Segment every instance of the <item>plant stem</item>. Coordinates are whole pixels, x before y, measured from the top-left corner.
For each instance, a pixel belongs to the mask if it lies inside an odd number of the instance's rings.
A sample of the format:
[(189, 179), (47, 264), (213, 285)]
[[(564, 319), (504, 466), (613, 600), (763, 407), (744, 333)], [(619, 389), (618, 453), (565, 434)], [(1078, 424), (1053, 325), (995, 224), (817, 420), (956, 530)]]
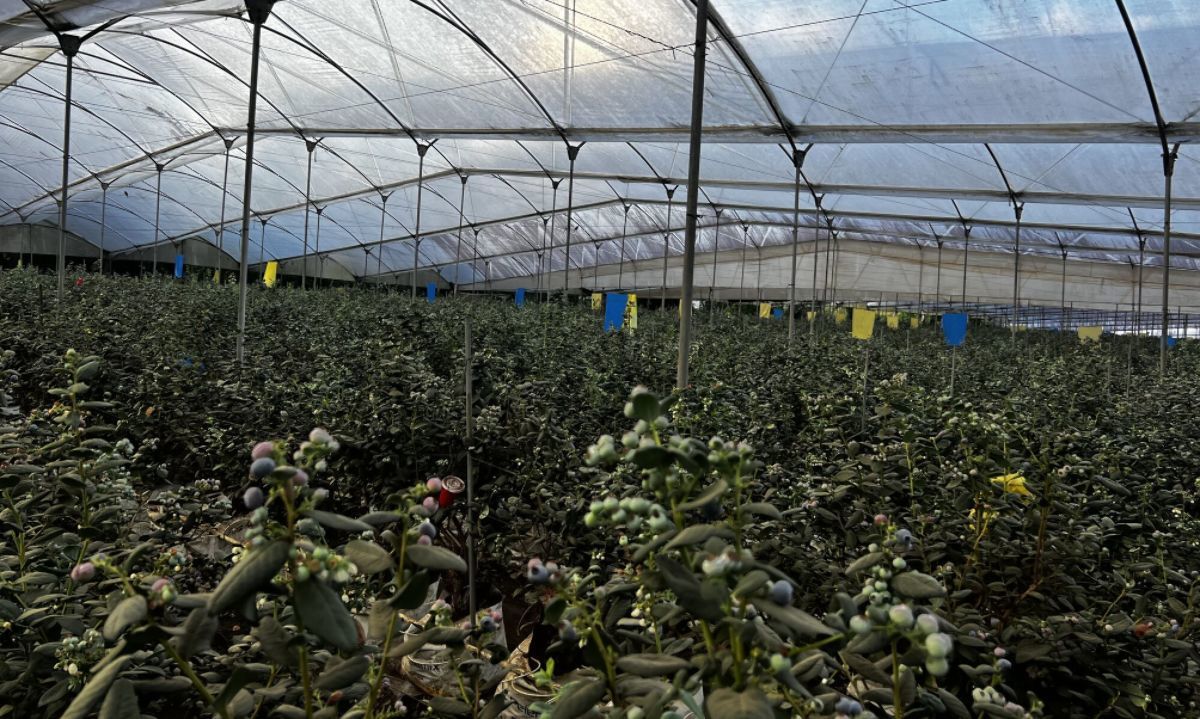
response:
[(191, 682), (204, 701), (218, 714), (224, 719), (232, 719), (226, 705), (216, 706), (214, 698), (202, 681), (195, 673), (189, 661), (182, 657), (174, 647), (166, 640), (159, 643), (184, 674)]
[(892, 640), (892, 678), (893, 710), (895, 719), (903, 719), (903, 704), (901, 696), (900, 681), (900, 665), (896, 649), (896, 641)]
[[(381, 650), (381, 655), (379, 669), (370, 689), (367, 707), (364, 719), (373, 719), (374, 711), (382, 685), (382, 679), (386, 672), (387, 660), (392, 638), (395, 632), (395, 627), (398, 615), (398, 611), (392, 610)], [(406, 527), (401, 536), (400, 559), (394, 582), (398, 582), (403, 575), (406, 553), (408, 532)]]

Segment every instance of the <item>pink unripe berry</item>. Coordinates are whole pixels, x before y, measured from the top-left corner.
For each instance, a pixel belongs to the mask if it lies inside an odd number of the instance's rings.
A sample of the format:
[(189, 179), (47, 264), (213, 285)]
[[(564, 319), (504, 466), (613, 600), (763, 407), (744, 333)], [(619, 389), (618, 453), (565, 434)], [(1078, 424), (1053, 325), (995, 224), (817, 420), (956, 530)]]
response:
[(266, 457), (272, 457), (275, 450), (274, 443), (267, 441), (263, 441), (256, 444), (253, 448), (251, 454), (252, 460), (257, 460)]
[(442, 487), (442, 480), (438, 477), (430, 477), (426, 482), (426, 486), (429, 491), (436, 493), (441, 491)]
[(881, 513), (874, 516), (874, 524), (881, 526), (887, 524), (888, 520), (887, 515)]

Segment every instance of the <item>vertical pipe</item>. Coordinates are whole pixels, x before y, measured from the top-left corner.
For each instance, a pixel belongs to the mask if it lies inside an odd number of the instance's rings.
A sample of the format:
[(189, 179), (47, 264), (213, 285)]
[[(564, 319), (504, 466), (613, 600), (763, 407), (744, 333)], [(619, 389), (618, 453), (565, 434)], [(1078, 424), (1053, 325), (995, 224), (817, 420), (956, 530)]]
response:
[(964, 254), (963, 261), (962, 289), (961, 302), (964, 311), (966, 311), (966, 296), (967, 276), (968, 262), (969, 242), (971, 227), (964, 227), (964, 241), (963, 250)]
[(1013, 308), (1012, 312), (1013, 322), (1013, 332), (1016, 330), (1019, 308), (1019, 271), (1020, 249), (1021, 220), (1023, 212), (1023, 203), (1019, 204), (1014, 202), (1015, 224), (1014, 261), (1013, 286)]
[(471, 320), (467, 318), (464, 324), (464, 362), (466, 467), (467, 531), (467, 549), (469, 610), (471, 625), (475, 626), (477, 612), (476, 573), (476, 536), (474, 494), (474, 469), (472, 452), (474, 428), (473, 377), (473, 342)]
[[(83, 40), (75, 36), (60, 34), (58, 38), (60, 43), (60, 48), (66, 58), (65, 90), (64, 95), (64, 112), (61, 198), (59, 208), (59, 232), (57, 254), (57, 299), (61, 302), (65, 290), (66, 250), (66, 232), (69, 173), (71, 120), (74, 63), (74, 59)], [(29, 263), (32, 267), (32, 249)]]
[(311, 215), (311, 194), (312, 174), (313, 154), (318, 141), (305, 140), (307, 155), (307, 164), (305, 198), (305, 209), (304, 226), (301, 289), (307, 289), (307, 263), (310, 215)]
[[(422, 240), (421, 233), (421, 217), (423, 186), (423, 171), (425, 155), (433, 143), (418, 144), (417, 149), (419, 157), (416, 214), (415, 220), (414, 245), (414, 254), (411, 281), (412, 299), (416, 298), (417, 279), (420, 245)], [(382, 237), (381, 239), (380, 254), (382, 254)]]
[(561, 178), (551, 180), (552, 188), (552, 207), (550, 216), (548, 244), (543, 246), (543, 250), (546, 254), (545, 260), (546, 264), (543, 274), (544, 282), (544, 301), (548, 301), (550, 294), (550, 276), (553, 266), (553, 247), (555, 232), (557, 209), (557, 195), (558, 189), (561, 183)]
[(1065, 311), (1066, 305), (1065, 294), (1066, 296), (1067, 254), (1066, 248), (1061, 248), (1062, 262), (1062, 269), (1060, 305), (1060, 329), (1064, 329)]
[[(377, 280), (382, 288), (382, 251), (385, 234), (385, 228), (387, 213), (386, 207), (391, 193), (380, 192), (381, 202), (381, 211), (379, 231), (379, 238), (377, 252), (377, 267), (376, 274)], [(413, 291), (415, 299), (415, 260), (414, 258), (413, 281)], [(364, 279), (365, 281), (366, 266), (364, 266)]]
[(1169, 328), (1169, 292), (1171, 224), (1172, 185), (1173, 171), (1178, 149), (1178, 143), (1169, 154), (1164, 154), (1164, 208), (1162, 260), (1163, 266), (1162, 317), (1162, 332), (1160, 340), (1159, 374), (1161, 380), (1165, 374), (1166, 368), (1168, 332)]
[(822, 304), (829, 302), (830, 266), (830, 261), (832, 253), (833, 233), (832, 223), (830, 221), (827, 235), (824, 262), (824, 267), (822, 285)]
[(1144, 258), (1146, 241), (1139, 231), (1139, 254), (1137, 280), (1137, 292), (1136, 305), (1137, 303), (1135, 326), (1135, 333), (1140, 335), (1141, 331), (1142, 315), (1143, 283)]
[(941, 239), (937, 239), (937, 265), (935, 285), (935, 312), (936, 310), (936, 306), (940, 304), (940, 288), (942, 264), (942, 254), (944, 241)]
[(104, 261), (104, 248), (106, 229), (107, 191), (110, 183), (101, 182), (102, 192), (102, 208), (98, 260), (99, 260), (97, 269), (99, 274), (103, 275)]
[(623, 269), (625, 257), (628, 217), (629, 211), (632, 205), (623, 204), (623, 216), (622, 235), (620, 241), (620, 252), (617, 291), (623, 290)]
[(314, 287), (319, 287), (319, 282), (323, 277), (324, 257), (321, 253), (320, 248), (320, 237), (323, 213), (325, 209), (324, 207), (314, 207), (317, 217), (314, 245), (314, 252), (317, 258), (317, 275), (314, 281)]
[(812, 308), (813, 315), (810, 321), (810, 336), (815, 337), (815, 322), (818, 309), (818, 293), (817, 289), (818, 271), (818, 258), (820, 247), (820, 234), (822, 214), (822, 206), (823, 196), (818, 195), (814, 198), (816, 210), (814, 217), (815, 222), (814, 231), (813, 265), (812, 276)]
[(796, 281), (798, 257), (799, 203), (800, 194), (801, 166), (805, 156), (796, 150), (793, 154), (794, 171), (794, 195), (792, 237), (792, 250), (790, 284), (788, 307), (788, 340), (789, 344), (793, 341), (795, 330), (795, 315)]
[(676, 387), (682, 390), (689, 385), (689, 362), (692, 330), (691, 326), (696, 237), (697, 233), (697, 212), (700, 178), (703, 104), (707, 39), (708, 0), (697, 0), (694, 65), (693, 70), (691, 126), (689, 142), (689, 162), (687, 184), (683, 273), (680, 303), (680, 327)]
[(474, 238), (473, 245), (472, 274), (472, 284), (476, 284), (476, 277), (478, 273), (477, 267), (478, 263), (479, 236), (481, 229), (477, 227), (473, 227)]
[(715, 289), (718, 266), (718, 260), (720, 233), (720, 223), (723, 210), (714, 206), (715, 221), (715, 225), (712, 266), (711, 271), (709, 294), (710, 314), (714, 300)]
[(664, 236), (664, 249), (661, 288), (660, 308), (665, 309), (666, 299), (666, 288), (668, 268), (669, 248), (669, 240), (671, 232), (671, 223), (673, 203), (673, 196), (679, 186), (667, 188), (664, 182), (664, 188), (667, 194), (668, 201), (667, 206), (667, 215)]
[(747, 262), (746, 259), (747, 248), (749, 243), (748, 238), (748, 225), (743, 224), (743, 244), (741, 256), (740, 281), (740, 287), (738, 299), (740, 303), (745, 301), (745, 271)]
[(458, 285), (461, 283), (458, 280), (458, 274), (460, 270), (459, 264), (461, 256), (462, 231), (465, 218), (465, 194), (468, 175), (464, 174), (460, 174), (461, 187), (460, 191), (459, 216), (455, 255), (455, 282), (453, 288), (453, 295), (457, 296)]
[(598, 275), (600, 244), (599, 242), (594, 242), (594, 250), (595, 254), (594, 259), (593, 287), (592, 291), (595, 292), (598, 288)]
[(265, 275), (265, 230), (270, 218), (259, 217), (260, 225), (260, 249), (259, 264), (263, 266), (263, 270)]
[(161, 191), (162, 175), (165, 165), (161, 163), (156, 163), (156, 199), (154, 229), (154, 238), (152, 244), (152, 276), (157, 276), (157, 255), (158, 245), (160, 238), (160, 223)]
[(563, 294), (563, 300), (565, 304), (569, 301), (569, 289), (570, 255), (572, 231), (574, 175), (575, 162), (582, 144), (573, 146), (568, 145), (569, 170), (568, 185), (568, 198), (566, 222), (566, 233)]
[[(224, 250), (224, 229), (226, 222), (226, 204), (228, 189), (230, 153), (233, 142), (232, 138), (222, 138), (225, 148), (224, 168), (223, 179), (221, 194), (220, 219), (217, 231), (217, 244), (219, 250)], [(218, 257), (218, 270), (220, 267), (220, 261), (221, 255), (219, 252)]]
[(244, 363), (245, 335), (248, 294), (248, 261), (254, 151), (258, 89), (259, 63), (261, 51), (261, 31), (273, 4), (273, 0), (247, 0), (247, 8), (253, 26), (247, 132), (246, 138), (240, 256), (238, 326), (236, 345), (236, 356), (239, 366)]

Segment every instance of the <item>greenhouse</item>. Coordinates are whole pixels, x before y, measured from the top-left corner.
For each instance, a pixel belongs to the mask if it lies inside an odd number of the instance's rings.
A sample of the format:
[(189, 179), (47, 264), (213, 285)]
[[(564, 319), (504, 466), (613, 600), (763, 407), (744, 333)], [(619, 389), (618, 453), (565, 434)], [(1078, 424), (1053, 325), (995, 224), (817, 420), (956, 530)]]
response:
[(1191, 408), (1200, 386), (1200, 124), (1200, 2), (1168, 0), (24, 0), (0, 5), (0, 718), (133, 719), (144, 716), (381, 719), (404, 716), (654, 719), (1200, 717), (1200, 427)]

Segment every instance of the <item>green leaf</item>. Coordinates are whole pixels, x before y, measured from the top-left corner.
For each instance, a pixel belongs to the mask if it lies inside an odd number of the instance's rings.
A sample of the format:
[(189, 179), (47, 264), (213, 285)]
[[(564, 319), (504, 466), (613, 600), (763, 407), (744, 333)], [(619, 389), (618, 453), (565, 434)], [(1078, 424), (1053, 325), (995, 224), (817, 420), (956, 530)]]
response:
[(106, 619), (103, 628), (103, 635), (106, 640), (113, 641), (127, 628), (145, 619), (148, 614), (148, 606), (146, 598), (140, 594), (125, 598), (119, 602)]
[(702, 543), (712, 537), (716, 536), (728, 539), (732, 539), (734, 535), (728, 528), (722, 525), (702, 524), (688, 526), (679, 532), (666, 546), (668, 550)]
[(377, 528), (402, 520), (404, 516), (398, 513), (383, 511), (369, 513), (358, 518), (359, 521)]
[(624, 409), (626, 416), (632, 419), (643, 420), (651, 423), (661, 415), (661, 404), (653, 393), (643, 388), (637, 388), (632, 394)]
[(437, 571), (453, 571), (463, 573), (467, 572), (467, 566), (463, 559), (453, 552), (445, 548), (431, 545), (423, 545), (415, 544), (407, 547), (406, 552), (407, 560), (419, 567)]
[(766, 600), (759, 599), (753, 602), (754, 606), (761, 611), (771, 619), (783, 625), (795, 635), (802, 638), (828, 637), (836, 634), (834, 630), (810, 614), (794, 607), (789, 606), (785, 607)]
[(327, 666), (317, 678), (315, 683), (317, 688), (326, 691), (334, 691), (350, 685), (363, 676), (371, 665), (371, 660), (365, 655), (358, 655), (337, 663), (331, 667)]
[(671, 453), (664, 447), (657, 445), (648, 445), (634, 450), (628, 455), (628, 459), (641, 469), (665, 468), (670, 465), (673, 460)]
[(742, 597), (754, 594), (770, 581), (770, 577), (764, 570), (756, 569), (745, 574), (733, 590), (733, 594), (737, 597)]
[(353, 540), (346, 545), (344, 552), (344, 556), (356, 565), (358, 569), (367, 574), (376, 574), (394, 568), (394, 563), (388, 551), (374, 542), (361, 540)]
[(211, 614), (216, 614), (241, 603), (245, 598), (269, 583), (288, 560), (291, 544), (283, 540), (276, 540), (252, 550), (230, 569), (209, 597), (208, 610)]
[(218, 621), (216, 617), (208, 613), (205, 608), (199, 607), (190, 612), (181, 629), (181, 633), (171, 640), (176, 649), (183, 658), (188, 658), (197, 653), (207, 650), (218, 625)]
[(373, 527), (365, 522), (335, 513), (316, 510), (306, 510), (303, 514), (319, 523), (323, 526), (332, 529), (350, 532), (366, 532), (373, 531)]
[(121, 656), (108, 664), (94, 675), (77, 695), (59, 719), (84, 719), (90, 712), (93, 706), (103, 698), (119, 674), (130, 660), (130, 656)]
[(660, 572), (668, 586), (676, 595), (680, 606), (697, 618), (712, 621), (718, 621), (724, 616), (721, 607), (724, 598), (719, 595), (721, 589), (710, 583), (702, 584), (689, 569), (673, 559), (665, 556), (658, 556), (657, 562)]
[(237, 665), (228, 679), (222, 687), (221, 691), (214, 697), (214, 703), (216, 707), (223, 707), (230, 703), (247, 684), (254, 679), (254, 672), (245, 665)]
[(550, 714), (550, 719), (576, 719), (594, 707), (602, 700), (606, 693), (606, 687), (602, 680), (594, 679), (586, 679), (573, 682), (564, 687), (557, 700), (551, 707)]
[(694, 499), (679, 505), (679, 509), (683, 511), (689, 511), (700, 508), (723, 497), (729, 488), (728, 483), (723, 479), (719, 479), (704, 490), (699, 496)]
[(280, 666), (287, 667), (294, 666), (296, 662), (296, 655), (291, 645), (293, 635), (272, 616), (267, 615), (262, 618), (253, 633), (260, 643), (264, 654), (273, 662)]
[(449, 697), (433, 697), (426, 700), (430, 707), (435, 713), (440, 715), (461, 716), (470, 716), (472, 711), (471, 707), (463, 701)]
[(780, 520), (784, 517), (776, 507), (769, 503), (765, 502), (753, 502), (742, 505), (741, 509), (743, 513), (761, 516), (776, 520)]
[(315, 578), (296, 583), (294, 593), (294, 607), (305, 628), (341, 651), (351, 651), (359, 647), (359, 632), (357, 623), (343, 604), (337, 592), (327, 584)]
[(419, 607), (426, 601), (432, 579), (429, 571), (416, 571), (389, 601), (390, 606), (396, 609), (415, 609)]
[(141, 715), (137, 696), (132, 682), (124, 677), (115, 681), (107, 692), (99, 713), (99, 719), (140, 719)]
[(871, 552), (860, 557), (848, 566), (845, 571), (846, 575), (853, 576), (858, 573), (871, 567), (880, 562), (884, 557), (883, 552)]
[(690, 669), (692, 665), (685, 659), (675, 656), (660, 654), (631, 654), (618, 658), (616, 665), (622, 671), (642, 677), (671, 676), (682, 670)]
[(928, 599), (946, 596), (946, 590), (936, 578), (916, 571), (909, 571), (894, 576), (891, 581), (892, 589), (899, 595), (913, 599)]
[(723, 719), (774, 719), (774, 712), (770, 702), (762, 691), (756, 688), (751, 688), (741, 693), (729, 688), (724, 688), (714, 691), (705, 702), (706, 714), (711, 717)]
[(839, 654), (843, 660), (851, 670), (866, 679), (887, 687), (891, 687), (892, 683), (891, 675), (863, 656), (854, 652), (844, 651)]

